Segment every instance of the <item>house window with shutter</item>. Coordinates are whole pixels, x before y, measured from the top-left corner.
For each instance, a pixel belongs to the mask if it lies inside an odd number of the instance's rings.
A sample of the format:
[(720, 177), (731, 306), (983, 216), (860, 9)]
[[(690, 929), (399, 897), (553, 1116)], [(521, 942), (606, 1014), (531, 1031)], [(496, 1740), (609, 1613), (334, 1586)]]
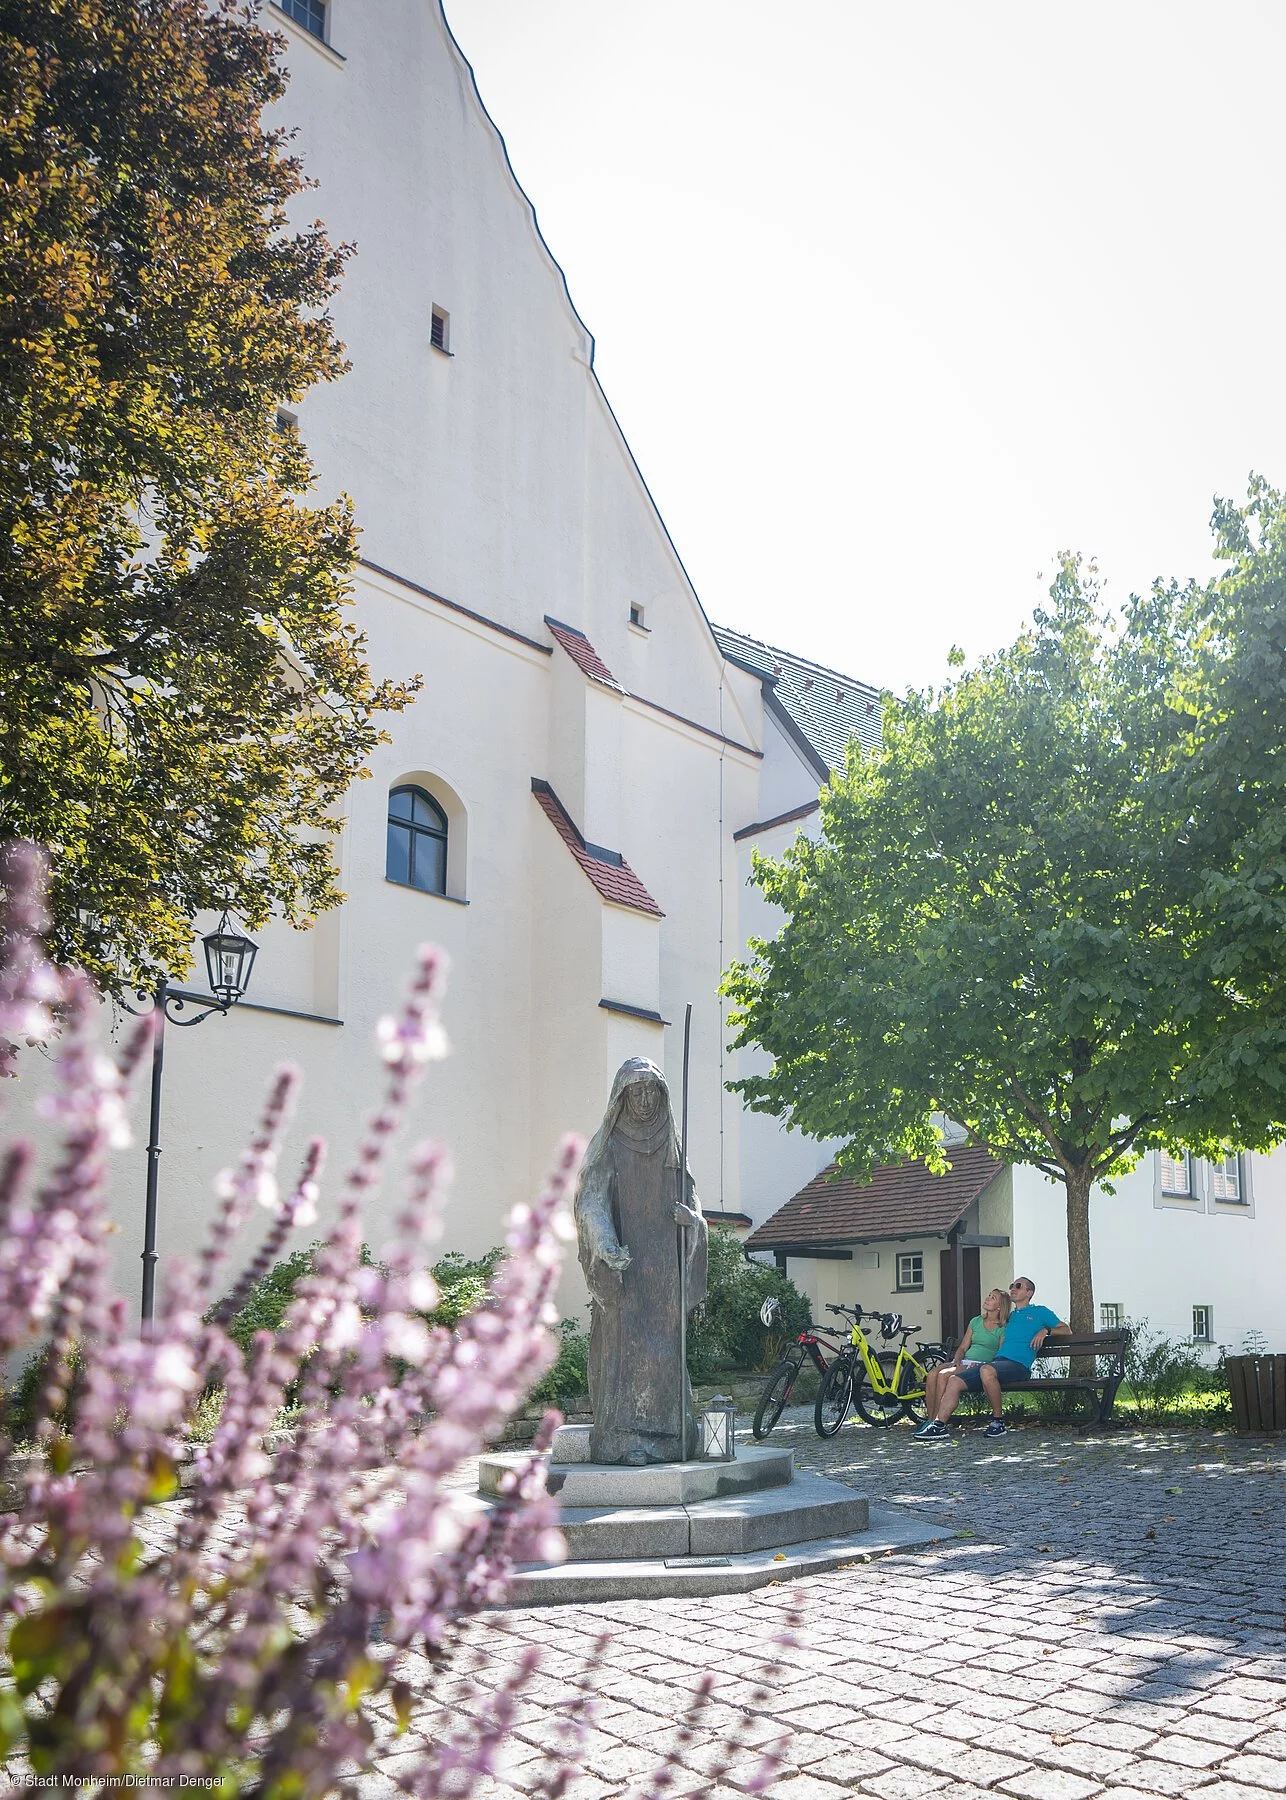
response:
[(1246, 1202), (1242, 1155), (1234, 1153), (1212, 1162), (1210, 1166), (1211, 1184), (1211, 1197), (1216, 1201), (1227, 1203), (1240, 1204)]
[(1099, 1308), (1100, 1314), (1100, 1329), (1106, 1331), (1119, 1329), (1124, 1323), (1124, 1307), (1122, 1303), (1101, 1303)]
[(1185, 1152), (1176, 1158), (1164, 1150), (1159, 1153), (1161, 1193), (1166, 1197), (1192, 1198), (1195, 1192), (1193, 1178), (1192, 1158)]
[(431, 310), (430, 342), (433, 347), (450, 355), (449, 338), (449, 313), (435, 305)]
[(1194, 1305), (1192, 1309), (1192, 1337), (1195, 1341), (1208, 1343), (1213, 1341), (1213, 1308), (1208, 1305)]

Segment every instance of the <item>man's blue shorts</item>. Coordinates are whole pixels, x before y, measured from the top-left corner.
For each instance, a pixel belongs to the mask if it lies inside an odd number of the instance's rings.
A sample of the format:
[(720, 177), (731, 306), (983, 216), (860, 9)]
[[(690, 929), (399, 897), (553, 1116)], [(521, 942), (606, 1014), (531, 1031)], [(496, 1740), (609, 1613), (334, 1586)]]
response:
[[(1030, 1377), (1031, 1369), (1017, 1360), (996, 1357), (991, 1365), (996, 1371), (1002, 1390)], [(955, 1378), (963, 1382), (967, 1392), (977, 1392), (981, 1390), (983, 1364), (971, 1363), (962, 1368)]]

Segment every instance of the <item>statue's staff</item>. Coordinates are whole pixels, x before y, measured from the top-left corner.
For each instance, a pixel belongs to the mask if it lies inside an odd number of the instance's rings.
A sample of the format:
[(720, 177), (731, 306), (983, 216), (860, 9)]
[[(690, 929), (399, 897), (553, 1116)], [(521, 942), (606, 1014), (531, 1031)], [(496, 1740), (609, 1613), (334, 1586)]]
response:
[(690, 1033), (692, 1005), (688, 1002), (685, 1014), (683, 1048), (681, 1149), (675, 1217), (678, 1233), (680, 1316), (679, 1321), (679, 1461), (687, 1460), (689, 1447), (687, 1442), (686, 1425), (688, 1382), (686, 1361), (687, 1349), (687, 1230), (694, 1217), (687, 1203), (687, 1166)]

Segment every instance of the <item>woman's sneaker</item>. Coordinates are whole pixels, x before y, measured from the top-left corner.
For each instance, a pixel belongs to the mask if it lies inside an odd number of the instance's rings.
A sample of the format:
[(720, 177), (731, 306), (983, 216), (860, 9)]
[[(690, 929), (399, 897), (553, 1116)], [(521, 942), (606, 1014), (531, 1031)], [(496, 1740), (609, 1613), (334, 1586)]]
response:
[(1006, 1435), (1008, 1429), (1002, 1420), (994, 1418), (981, 1430), (980, 1435), (989, 1438), (996, 1438), (1002, 1435)]
[(913, 1435), (914, 1439), (918, 1441), (930, 1441), (948, 1439), (950, 1435), (945, 1425), (935, 1420), (929, 1420), (917, 1428)]

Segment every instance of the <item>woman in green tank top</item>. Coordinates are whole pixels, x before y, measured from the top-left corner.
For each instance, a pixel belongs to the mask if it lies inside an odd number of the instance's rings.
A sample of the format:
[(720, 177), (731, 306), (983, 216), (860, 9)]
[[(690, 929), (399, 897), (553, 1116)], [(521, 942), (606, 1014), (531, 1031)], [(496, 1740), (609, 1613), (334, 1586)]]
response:
[(936, 1417), (939, 1390), (944, 1381), (961, 1367), (971, 1363), (984, 1363), (993, 1361), (1010, 1314), (1011, 1304), (1009, 1296), (998, 1289), (993, 1289), (985, 1297), (981, 1314), (971, 1320), (958, 1346), (953, 1361), (929, 1372), (926, 1383), (926, 1400), (929, 1418)]

